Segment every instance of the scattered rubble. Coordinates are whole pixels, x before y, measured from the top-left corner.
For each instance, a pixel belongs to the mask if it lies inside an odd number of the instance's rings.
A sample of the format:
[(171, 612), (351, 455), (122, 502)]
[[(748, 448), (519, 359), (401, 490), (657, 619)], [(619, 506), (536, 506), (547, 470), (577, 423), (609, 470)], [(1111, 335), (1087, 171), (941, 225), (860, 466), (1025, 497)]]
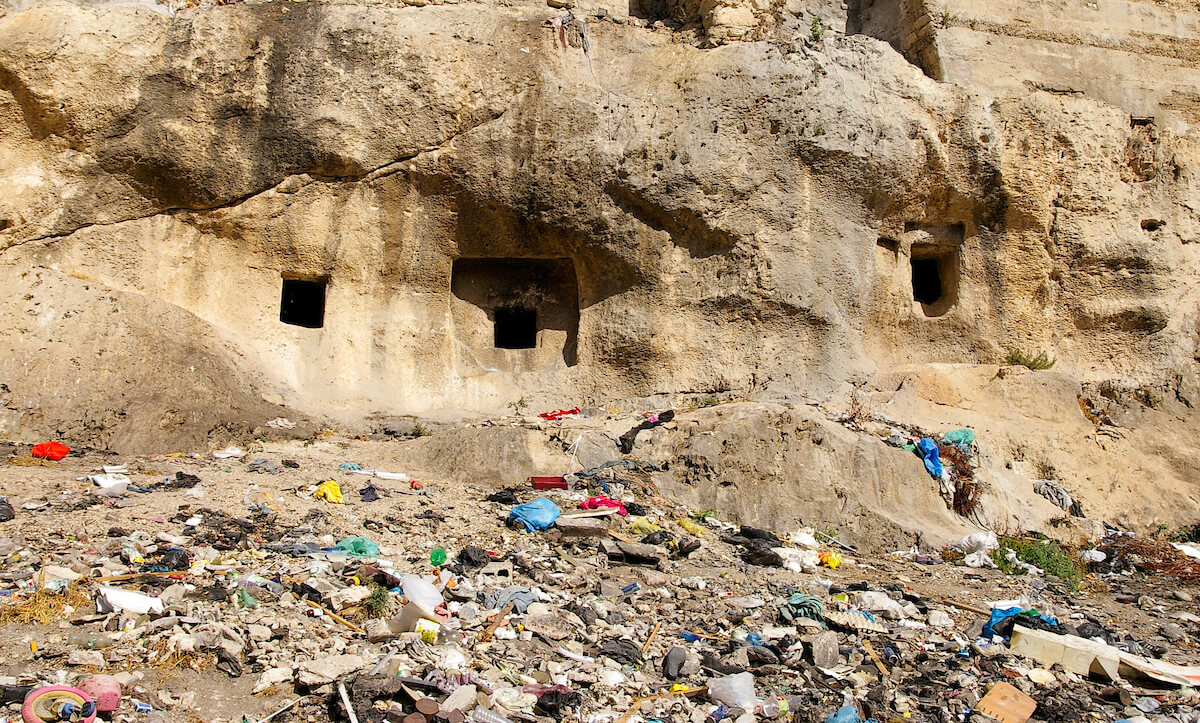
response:
[[(838, 542), (835, 529), (770, 530), (726, 523), (717, 512), (684, 509), (661, 496), (641, 463), (633, 458), (566, 476), (531, 478), (504, 491), (422, 479), (310, 454), (291, 442), (279, 450), (229, 448), (210, 456), (149, 457), (106, 468), (82, 453), (67, 467), (34, 468), (44, 484), (63, 487), (27, 509), (16, 490), (5, 490), (19, 512), (0, 532), (0, 644), (8, 659), (2, 681), (13, 718), (28, 700), (85, 721), (92, 702), (101, 719), (218, 721), (321, 720), (494, 723), (567, 719), (601, 723), (778, 719), (810, 722), (1001, 720), (1191, 721), (1200, 713), (1196, 643), (1200, 620), (1190, 609), (1195, 590), (1163, 590), (1147, 572), (1186, 584), (1198, 580), (1193, 549), (1115, 531), (1080, 558), (1088, 573), (1078, 582), (1055, 578), (1022, 559), (993, 533), (973, 534), (939, 556), (917, 549), (870, 555)], [(207, 686), (242, 690), (241, 709), (215, 711), (217, 695), (197, 694)], [(984, 563), (1010, 554), (1028, 574), (1011, 576)], [(123, 475), (128, 481), (119, 492), (94, 482), (96, 475)], [(230, 490), (219, 499), (195, 497), (195, 489)], [(169, 685), (173, 676), (191, 675), (186, 689)], [(302, 460), (276, 465), (283, 452)]]

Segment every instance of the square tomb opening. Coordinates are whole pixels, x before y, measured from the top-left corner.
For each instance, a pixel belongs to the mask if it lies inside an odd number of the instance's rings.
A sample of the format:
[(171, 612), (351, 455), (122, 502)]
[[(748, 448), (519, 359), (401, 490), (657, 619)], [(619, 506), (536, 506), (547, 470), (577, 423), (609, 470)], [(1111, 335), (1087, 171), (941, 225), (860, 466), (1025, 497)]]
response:
[(495, 308), (493, 324), (494, 332), (494, 346), (499, 349), (531, 349), (537, 346), (537, 310), (516, 306)]
[(279, 319), (282, 323), (308, 328), (322, 328), (325, 310), (327, 279), (304, 279), (283, 277)]
[(451, 278), (452, 308), (456, 336), (461, 343), (460, 350), (470, 355), (475, 363), (488, 369), (518, 372), (575, 365), (579, 315), (579, 292), (574, 264), (571, 259), (503, 258), (461, 258), (454, 261)]
[(937, 317), (945, 314), (953, 307), (957, 300), (959, 271), (959, 253), (957, 248), (951, 248), (930, 244), (913, 244), (910, 259), (913, 300), (921, 305), (924, 315), (928, 317)]

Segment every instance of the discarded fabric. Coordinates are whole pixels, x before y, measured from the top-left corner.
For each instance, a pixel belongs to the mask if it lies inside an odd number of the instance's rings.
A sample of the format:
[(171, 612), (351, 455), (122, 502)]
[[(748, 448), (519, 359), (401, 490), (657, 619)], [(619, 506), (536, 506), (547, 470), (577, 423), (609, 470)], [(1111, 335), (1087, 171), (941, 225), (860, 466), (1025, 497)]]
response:
[(318, 485), (313, 495), (315, 499), (322, 499), (330, 503), (337, 504), (344, 504), (345, 501), (339, 486), (335, 481), (328, 480)]

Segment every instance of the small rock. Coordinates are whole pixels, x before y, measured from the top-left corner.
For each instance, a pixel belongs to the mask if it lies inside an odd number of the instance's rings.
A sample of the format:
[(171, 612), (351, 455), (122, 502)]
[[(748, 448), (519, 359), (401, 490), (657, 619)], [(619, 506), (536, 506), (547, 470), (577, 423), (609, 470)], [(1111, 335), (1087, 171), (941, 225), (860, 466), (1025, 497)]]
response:
[(555, 522), (556, 526), (566, 537), (599, 537), (607, 534), (608, 524), (604, 518), (560, 518)]
[(1185, 638), (1186, 634), (1180, 625), (1173, 623), (1165, 624), (1161, 629), (1161, 633), (1169, 642), (1177, 642)]
[(1194, 598), (1191, 594), (1185, 591), (1181, 590), (1176, 590), (1172, 593), (1175, 599), (1184, 602), (1193, 602)]
[(76, 649), (71, 651), (68, 655), (67, 664), (73, 666), (86, 666), (99, 668), (103, 668), (106, 662), (104, 656), (100, 651), (81, 649)]
[(360, 655), (337, 655), (304, 662), (300, 664), (298, 678), (300, 683), (307, 686), (315, 686), (330, 683), (340, 677), (366, 666), (366, 660)]
[(267, 689), (286, 683), (290, 683), (293, 678), (293, 671), (289, 668), (280, 668), (267, 669), (260, 677), (252, 692), (256, 695)]
[(812, 664), (820, 668), (834, 668), (839, 662), (838, 637), (836, 633), (827, 631), (821, 633), (805, 636), (801, 639), (805, 644), (805, 650)]

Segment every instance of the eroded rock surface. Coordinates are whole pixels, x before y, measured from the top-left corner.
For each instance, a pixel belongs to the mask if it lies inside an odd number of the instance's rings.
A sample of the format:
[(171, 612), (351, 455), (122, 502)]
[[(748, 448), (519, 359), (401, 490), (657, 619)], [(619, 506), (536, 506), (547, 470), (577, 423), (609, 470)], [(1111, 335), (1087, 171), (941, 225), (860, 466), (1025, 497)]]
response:
[[(18, 439), (53, 434), (96, 445), (142, 450), (197, 443), (223, 425), (260, 422), (279, 411), (337, 420), (451, 409), (488, 414), (519, 398), (545, 408), (637, 398), (676, 401), (712, 394), (763, 400), (844, 399), (849, 383), (891, 393), (893, 375), (928, 364), (997, 365), (1013, 350), (1049, 353), (1072, 385), (1102, 385), (1158, 403), (1163, 429), (1195, 429), (1200, 305), (1195, 8), (1131, 1), (1088, 8), (880, 0), (874, 3), (584, 3), (561, 33), (551, 22), (566, 11), (534, 3), (258, 3), (168, 11), (167, 6), (36, 3), (0, 15), (0, 259), (8, 287), (0, 434)], [(1167, 486), (1189, 495), (1198, 475), (1193, 441), (1152, 454)], [(859, 483), (893, 463), (869, 459), (848, 439), (843, 468)], [(210, 396), (221, 402), (181, 423), (177, 411)], [(1059, 422), (1096, 429), (1083, 414)], [(707, 455), (693, 440), (679, 454)], [(761, 434), (739, 429), (747, 446)]]

